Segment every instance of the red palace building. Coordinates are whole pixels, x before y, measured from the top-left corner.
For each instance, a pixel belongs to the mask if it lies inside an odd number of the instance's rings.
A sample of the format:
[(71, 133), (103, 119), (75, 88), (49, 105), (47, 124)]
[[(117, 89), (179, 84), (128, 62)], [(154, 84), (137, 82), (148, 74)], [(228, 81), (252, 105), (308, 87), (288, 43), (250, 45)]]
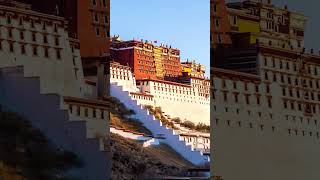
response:
[(141, 41), (135, 40), (123, 41), (118, 38), (120, 37), (116, 37), (112, 39), (110, 50), (111, 59), (123, 65), (126, 65), (130, 67), (135, 75), (136, 80), (143, 79), (160, 79), (173, 78), (181, 76), (180, 51), (179, 49), (172, 48), (169, 46), (162, 45), (158, 46), (151, 42), (145, 41), (139, 40)]

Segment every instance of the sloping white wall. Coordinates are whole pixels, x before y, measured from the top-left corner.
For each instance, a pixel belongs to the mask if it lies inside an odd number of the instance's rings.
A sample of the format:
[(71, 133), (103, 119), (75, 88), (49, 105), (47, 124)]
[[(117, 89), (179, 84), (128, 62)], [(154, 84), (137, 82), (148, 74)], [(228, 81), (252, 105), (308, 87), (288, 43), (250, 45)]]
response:
[[(30, 121), (32, 125), (40, 129), (48, 138), (50, 140), (59, 147), (76, 153), (85, 164), (84, 168), (76, 169), (71, 173), (76, 175), (83, 180), (89, 180), (93, 179), (102, 180), (108, 179), (108, 174), (107, 170), (110, 165), (108, 154), (106, 151), (101, 151), (102, 140), (98, 138), (87, 138), (87, 132), (91, 125), (91, 124), (84, 120), (82, 121), (69, 121), (69, 113), (67, 110), (61, 109), (61, 96), (57, 94), (40, 94), (40, 82), (39, 78), (34, 78), (24, 77), (23, 69), (21, 68), (0, 68), (0, 104), (12, 111), (16, 112)], [(100, 126), (104, 126), (107, 128), (107, 122), (100, 121)], [(97, 121), (94, 121), (95, 126)]]
[(111, 83), (110, 90), (111, 96), (118, 98), (121, 102), (125, 104), (127, 108), (134, 110), (136, 114), (133, 116), (143, 123), (144, 126), (152, 132), (155, 137), (160, 135), (166, 138), (161, 141), (168, 145), (172, 148), (183, 157), (187, 160), (196, 165), (203, 165), (209, 161), (208, 157), (204, 156), (201, 151), (193, 150), (192, 146), (186, 144), (182, 137), (175, 133), (175, 131), (164, 126), (163, 126), (161, 122), (152, 115), (150, 114), (148, 110), (144, 109), (141, 105), (138, 105), (136, 100), (134, 100), (129, 96), (129, 92), (123, 90), (121, 86), (117, 86), (115, 83)]

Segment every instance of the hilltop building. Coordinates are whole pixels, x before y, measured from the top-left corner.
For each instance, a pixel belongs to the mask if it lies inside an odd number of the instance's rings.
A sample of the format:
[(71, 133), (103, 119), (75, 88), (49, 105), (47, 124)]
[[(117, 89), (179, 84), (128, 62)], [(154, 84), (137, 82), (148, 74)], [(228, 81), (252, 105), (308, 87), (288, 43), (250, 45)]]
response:
[(276, 7), (269, 1), (241, 1), (243, 2), (227, 3), (226, 7), (231, 28), (229, 34), (233, 43), (227, 45), (221, 44), (213, 47), (217, 52), (214, 57), (217, 65), (211, 68), (211, 101), (211, 115), (212, 137), (215, 137), (211, 143), (212, 155), (215, 160), (212, 167), (213, 174), (220, 176), (225, 180), (242, 179), (319, 179), (320, 175), (315, 167), (319, 159), (316, 152), (320, 150), (319, 143), (320, 138), (319, 119), (320, 115), (319, 76), (320, 69), (319, 62), (320, 55), (312, 50), (308, 51), (304, 49), (304, 28), (307, 18), (301, 14), (290, 11), (287, 7), (283, 8)]
[[(162, 136), (159, 142), (168, 145), (188, 161), (195, 165), (203, 165), (208, 163), (210, 159), (208, 154), (199, 149), (208, 149), (208, 136), (197, 134), (191, 139), (186, 138), (175, 130), (168, 128), (152, 115), (132, 97), (136, 95), (149, 98), (153, 96), (141, 88), (149, 86), (144, 83), (136, 83), (134, 75), (127, 71), (131, 68), (122, 66), (114, 69), (108, 66), (108, 48), (100, 54), (101, 47), (96, 45), (96, 49), (91, 49), (91, 42), (102, 43), (104, 47), (109, 47), (110, 40), (106, 37), (97, 37), (93, 34), (95, 27), (110, 27), (84, 21), (82, 28), (89, 31), (87, 35), (91, 37), (92, 41), (79, 35), (84, 32), (77, 32), (72, 30), (77, 25), (77, 21), (70, 21), (63, 10), (69, 5), (53, 7), (56, 2), (61, 4), (80, 1), (51, 1), (45, 6), (40, 6), (47, 1), (36, 1), (30, 0), (30, 4), (24, 3), (24, 1), (0, 0), (0, 106), (23, 116), (35, 127), (40, 129), (52, 143), (65, 150), (74, 152), (84, 164), (78, 169), (73, 169), (69, 174), (80, 179), (109, 179), (111, 167), (108, 140), (110, 130), (109, 125), (110, 110), (118, 108), (111, 100), (122, 102), (127, 108), (136, 112), (132, 116), (150, 131), (154, 137)], [(190, 98), (199, 97), (199, 93), (195, 93), (194, 97), (190, 93), (192, 85), (179, 84), (177, 87), (169, 86), (179, 93), (180, 102), (195, 101)], [(91, 1), (89, 12), (93, 12), (92, 16), (94, 20), (95, 7), (99, 9), (100, 17), (105, 13), (109, 13), (109, 10), (103, 11), (104, 6), (103, 1)], [(117, 82), (107, 87), (100, 86), (108, 81), (110, 71), (118, 78)], [(117, 83), (127, 83), (128, 89), (132, 89), (132, 96)], [(166, 81), (159, 85), (163, 91), (171, 84)], [(77, 7), (89, 7), (82, 0), (80, 4), (74, 3)], [(169, 92), (161, 92), (158, 96), (169, 98)], [(209, 97), (200, 99), (197, 103), (208, 102)], [(189, 94), (188, 99), (182, 97), (182, 93)], [(87, 14), (88, 8), (81, 13)], [(146, 102), (153, 102), (146, 98)], [(99, 7), (96, 3), (101, 3)]]
[(110, 51), (111, 59), (114, 59), (121, 64), (129, 66), (135, 74), (136, 79), (140, 79), (149, 78), (153, 79), (157, 78), (160, 79), (164, 79), (167, 77), (177, 77), (181, 75), (180, 50), (171, 47), (166, 45), (161, 45), (159, 46), (149, 41), (137, 40), (122, 41), (119, 37), (112, 38)]
[(195, 63), (195, 60), (191, 61), (188, 60), (184, 62), (181, 62), (182, 69), (182, 73), (188, 75), (186, 76), (191, 76), (201, 78), (205, 78), (205, 66), (200, 64)]
[(209, 125), (209, 94), (210, 82), (208, 79), (196, 77), (188, 76), (189, 78), (188, 82), (182, 83), (175, 82), (156, 79), (147, 79), (137, 80), (130, 67), (122, 65), (117, 62), (112, 62), (110, 68), (110, 83), (116, 83), (124, 88), (123, 89), (131, 93), (133, 99), (137, 100), (139, 104), (146, 105), (151, 105), (155, 107), (161, 107), (164, 113), (172, 118), (179, 117), (179, 118), (189, 120), (195, 123), (203, 123)]

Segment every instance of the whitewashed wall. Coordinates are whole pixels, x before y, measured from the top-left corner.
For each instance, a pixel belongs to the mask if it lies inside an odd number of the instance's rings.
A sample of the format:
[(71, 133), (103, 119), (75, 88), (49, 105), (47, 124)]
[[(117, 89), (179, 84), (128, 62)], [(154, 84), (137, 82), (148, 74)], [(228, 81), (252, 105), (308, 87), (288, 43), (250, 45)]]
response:
[(191, 145), (187, 145), (183, 138), (178, 135), (171, 129), (167, 128), (158, 120), (146, 110), (140, 105), (138, 105), (136, 100), (134, 100), (130, 97), (128, 92), (123, 90), (121, 86), (117, 86), (114, 82), (111, 85), (111, 95), (117, 98), (129, 108), (134, 110), (136, 114), (133, 116), (138, 119), (142, 122), (144, 126), (152, 132), (154, 136), (164, 136), (165, 138), (162, 142), (167, 144), (183, 157), (194, 164), (198, 165), (203, 164), (209, 161), (207, 156), (203, 156), (202, 151), (192, 150)]

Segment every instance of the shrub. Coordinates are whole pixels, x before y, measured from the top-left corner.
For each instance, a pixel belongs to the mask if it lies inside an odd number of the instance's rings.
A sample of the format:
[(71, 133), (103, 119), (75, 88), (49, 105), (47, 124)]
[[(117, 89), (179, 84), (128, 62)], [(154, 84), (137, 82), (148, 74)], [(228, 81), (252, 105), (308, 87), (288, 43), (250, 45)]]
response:
[(171, 120), (173, 121), (180, 124), (181, 123), (181, 119), (178, 117), (176, 117)]
[(186, 121), (184, 122), (180, 125), (184, 125), (183, 126), (191, 129), (195, 129), (195, 124), (192, 122), (190, 121)]
[(202, 123), (198, 123), (195, 128), (196, 130), (200, 131), (209, 132), (210, 130), (210, 126), (208, 126)]

